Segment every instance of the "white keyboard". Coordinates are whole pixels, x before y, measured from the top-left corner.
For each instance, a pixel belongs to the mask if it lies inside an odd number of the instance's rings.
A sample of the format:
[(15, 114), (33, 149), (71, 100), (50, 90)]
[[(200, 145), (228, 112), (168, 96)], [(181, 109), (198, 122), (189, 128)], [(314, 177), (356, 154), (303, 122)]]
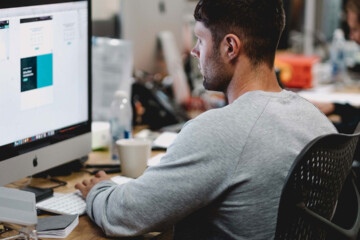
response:
[(80, 192), (81, 191), (76, 191), (74, 192), (65, 194), (55, 193), (53, 197), (44, 200), (36, 204), (36, 207), (39, 209), (50, 212), (60, 214), (70, 215), (75, 214), (81, 215), (85, 213), (86, 205), (86, 203), (83, 197)]
[[(46, 199), (36, 204), (37, 208), (45, 211), (60, 214), (71, 215), (76, 214), (81, 215), (85, 213), (86, 209), (86, 202), (83, 197), (79, 190), (71, 193), (64, 194), (58, 193), (54, 193), (53, 197)], [(134, 179), (118, 175), (110, 179), (119, 185), (124, 184)]]

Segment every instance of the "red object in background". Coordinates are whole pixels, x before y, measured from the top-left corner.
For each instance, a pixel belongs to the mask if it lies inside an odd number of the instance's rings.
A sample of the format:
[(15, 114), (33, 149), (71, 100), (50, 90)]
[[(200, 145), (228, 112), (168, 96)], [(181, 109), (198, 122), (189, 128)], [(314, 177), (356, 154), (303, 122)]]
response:
[(313, 78), (312, 69), (314, 64), (320, 61), (320, 58), (316, 56), (309, 56), (293, 54), (288, 54), (282, 53), (276, 55), (275, 62), (275, 66), (281, 70), (280, 75), (280, 79), (284, 86), (290, 88), (311, 88), (313, 85)]
[(206, 103), (204, 101), (201, 97), (190, 97), (185, 102), (183, 106), (186, 111), (206, 111)]

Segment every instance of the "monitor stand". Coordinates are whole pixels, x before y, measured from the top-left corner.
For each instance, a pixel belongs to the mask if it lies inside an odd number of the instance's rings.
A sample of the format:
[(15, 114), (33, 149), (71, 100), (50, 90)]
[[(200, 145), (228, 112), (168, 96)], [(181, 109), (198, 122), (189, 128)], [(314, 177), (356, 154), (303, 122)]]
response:
[(51, 177), (62, 176), (67, 176), (71, 175), (71, 173), (75, 172), (79, 172), (83, 167), (85, 162), (88, 160), (88, 156), (84, 156), (84, 157), (77, 159), (67, 163), (51, 169), (41, 172), (32, 176), (35, 178), (45, 178), (49, 176)]

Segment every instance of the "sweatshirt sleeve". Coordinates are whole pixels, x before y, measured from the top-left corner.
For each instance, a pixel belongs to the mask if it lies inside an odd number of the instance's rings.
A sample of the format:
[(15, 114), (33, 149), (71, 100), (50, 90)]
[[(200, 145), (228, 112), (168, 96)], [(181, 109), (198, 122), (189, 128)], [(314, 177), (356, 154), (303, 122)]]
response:
[(90, 218), (98, 224), (108, 236), (136, 236), (170, 226), (195, 211), (205, 206), (221, 194), (228, 185), (227, 178), (236, 170), (236, 161), (222, 161), (230, 158), (226, 155), (233, 153), (231, 149), (224, 149), (226, 136), (214, 134), (220, 132), (209, 129), (204, 129), (205, 122), (193, 120), (186, 124), (173, 143), (168, 149), (166, 154), (159, 165), (148, 168), (142, 176), (120, 186), (107, 180), (94, 186), (87, 197), (87, 212)]

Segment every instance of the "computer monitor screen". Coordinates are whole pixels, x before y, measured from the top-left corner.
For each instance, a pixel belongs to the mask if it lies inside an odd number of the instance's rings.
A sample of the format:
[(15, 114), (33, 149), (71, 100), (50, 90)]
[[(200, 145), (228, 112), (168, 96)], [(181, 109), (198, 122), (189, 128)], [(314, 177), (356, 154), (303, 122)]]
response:
[(183, 47), (183, 40), (184, 12), (186, 0), (121, 0), (120, 11), (120, 28), (121, 38), (131, 41), (133, 44), (134, 60), (134, 66), (135, 70), (141, 70), (153, 74), (161, 72), (163, 66), (157, 66), (158, 52), (158, 37), (160, 32), (165, 31), (170, 31), (174, 36), (178, 50), (182, 53)]
[(0, 116), (0, 185), (28, 176), (85, 156), (91, 151), (91, 73), (89, 69), (91, 65), (90, 38), (90, 0), (1, 0), (0, 5)]

